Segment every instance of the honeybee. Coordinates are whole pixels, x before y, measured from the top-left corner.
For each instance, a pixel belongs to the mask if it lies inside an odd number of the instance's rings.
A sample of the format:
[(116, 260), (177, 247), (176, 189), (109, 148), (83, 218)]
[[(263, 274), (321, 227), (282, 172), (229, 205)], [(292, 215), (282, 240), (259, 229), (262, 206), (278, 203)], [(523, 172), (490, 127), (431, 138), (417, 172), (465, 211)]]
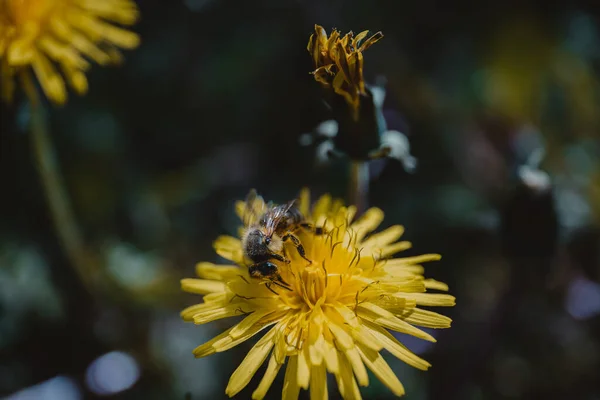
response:
[[(295, 247), (299, 255), (310, 263), (311, 261), (306, 256), (305, 250), (299, 239), (295, 234), (300, 229), (308, 229), (320, 233), (322, 229), (313, 227), (305, 218), (299, 209), (295, 205), (296, 199), (281, 205), (265, 204), (262, 198), (257, 195), (256, 191), (252, 190), (246, 199), (244, 224), (246, 228), (242, 237), (242, 248), (245, 255), (254, 263), (249, 268), (249, 273), (251, 277), (269, 281), (266, 286), (270, 289), (270, 282), (283, 288), (290, 290), (289, 285), (282, 279), (277, 266), (272, 260), (276, 260), (286, 263), (291, 262), (284, 256), (284, 243), (289, 240)], [(255, 206), (260, 203), (262, 207)]]

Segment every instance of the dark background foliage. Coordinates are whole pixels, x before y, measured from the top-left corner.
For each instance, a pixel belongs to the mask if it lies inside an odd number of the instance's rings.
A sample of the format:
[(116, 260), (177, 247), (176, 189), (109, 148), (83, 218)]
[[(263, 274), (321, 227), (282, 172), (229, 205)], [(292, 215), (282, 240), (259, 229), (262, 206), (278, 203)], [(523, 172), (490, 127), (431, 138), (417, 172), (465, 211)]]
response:
[[(407, 133), (420, 166), (413, 174), (406, 173), (399, 162), (373, 164), (370, 203), (386, 210), (386, 225), (402, 223), (413, 246), (409, 254), (440, 252), (444, 259), (428, 266), (427, 276), (448, 282), (458, 304), (445, 312), (454, 319), (452, 329), (434, 333), (439, 340), (434, 346), (405, 337), (406, 344), (434, 364), (428, 373), (389, 360), (406, 387), (408, 399), (597, 399), (600, 395), (600, 284), (600, 195), (599, 128), (600, 7), (593, 1), (570, 2), (520, 1), (485, 2), (424, 0), (414, 2), (319, 0), (242, 1), (204, 0), (172, 1), (140, 0), (142, 19), (135, 27), (143, 41), (120, 69), (94, 67), (89, 74), (91, 91), (84, 97), (72, 96), (64, 108), (48, 107), (51, 134), (77, 219), (109, 283), (84, 285), (59, 246), (31, 153), (26, 101), (0, 108), (0, 394), (16, 399), (142, 398), (146, 399), (223, 398), (227, 379), (252, 343), (205, 359), (195, 360), (190, 351), (229, 325), (227, 321), (199, 327), (181, 322), (178, 311), (200, 298), (179, 291), (179, 279), (192, 276), (197, 261), (219, 261), (210, 244), (218, 234), (235, 233), (237, 222), (231, 205), (254, 187), (274, 202), (288, 201), (304, 186), (345, 197), (349, 173), (344, 161), (316, 168), (312, 149), (298, 146), (298, 137), (326, 118), (319, 87), (308, 73), (313, 66), (305, 47), (315, 22), (328, 29), (383, 31), (385, 38), (365, 53), (366, 79), (382, 75), (388, 79), (385, 112), (389, 126)], [(551, 179), (551, 186), (539, 188), (516, 173), (531, 151), (542, 146), (547, 150), (541, 166)], [(364, 398), (386, 398), (392, 395), (373, 378)], [(248, 398), (258, 381), (254, 380), (238, 398)], [(281, 375), (268, 395), (279, 397)], [(330, 381), (330, 396), (338, 394)]]

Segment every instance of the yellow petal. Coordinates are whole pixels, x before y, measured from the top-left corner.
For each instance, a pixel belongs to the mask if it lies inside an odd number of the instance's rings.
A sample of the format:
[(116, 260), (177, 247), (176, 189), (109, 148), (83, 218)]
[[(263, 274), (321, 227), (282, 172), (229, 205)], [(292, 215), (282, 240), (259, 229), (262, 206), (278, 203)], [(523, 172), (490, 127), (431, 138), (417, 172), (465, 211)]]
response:
[(321, 328), (319, 324), (314, 323), (310, 323), (308, 330), (309, 336), (308, 343), (306, 344), (308, 348), (309, 360), (311, 365), (316, 366), (323, 364), (324, 354), (324, 341)]
[(203, 299), (204, 303), (218, 303), (225, 304), (222, 302), (227, 301), (231, 301), (232, 299), (230, 298), (231, 294), (227, 292), (213, 292), (215, 293), (210, 293), (203, 296)]
[(271, 386), (277, 375), (283, 363), (278, 363), (275, 358), (274, 354), (272, 354), (269, 361), (266, 371), (258, 386), (255, 390), (252, 395), (252, 400), (260, 400), (264, 398), (267, 392)]
[(251, 312), (251, 308), (249, 305), (227, 304), (229, 305), (216, 307), (212, 309), (208, 309), (202, 312), (199, 312), (193, 315), (193, 322), (198, 325), (203, 324), (217, 320), (225, 318), (243, 315), (244, 313)]
[(332, 345), (328, 343), (324, 356), (325, 364), (329, 373), (335, 374), (339, 374), (340, 363), (337, 349)]
[(297, 400), (299, 395), (300, 388), (298, 384), (297, 377), (298, 356), (293, 356), (288, 359), (288, 364), (286, 368), (282, 393), (282, 400)]
[(16, 40), (11, 43), (8, 48), (6, 57), (10, 65), (15, 66), (22, 66), (31, 63), (36, 53), (34, 45), (31, 40), (23, 39), (19, 39), (21, 40)]
[(366, 368), (356, 347), (354, 347), (345, 351), (345, 355), (350, 364), (351, 365), (359, 385), (362, 386), (369, 386), (369, 381), (368, 374)]
[(229, 337), (230, 328), (222, 333), (201, 345), (197, 347), (193, 350), (193, 354), (198, 358), (207, 356), (215, 353), (216, 351), (213, 345), (218, 342)]
[(285, 362), (287, 349), (288, 348), (286, 330), (288, 326), (289, 321), (289, 317), (286, 319), (284, 319), (277, 325), (278, 329), (275, 340), (275, 347), (273, 351), (273, 354), (277, 363), (282, 364)]
[(436, 261), (441, 259), (441, 255), (437, 254), (425, 254), (417, 256), (398, 258), (387, 260), (386, 266), (402, 266), (416, 264), (420, 264), (424, 262)]
[[(315, 41), (314, 34), (311, 34), (310, 38), (309, 36), (309, 41), (307, 45), (307, 50), (309, 53), (314, 54), (315, 45)], [(313, 55), (313, 59), (315, 59), (315, 65), (317, 62), (316, 57)]]
[(396, 396), (400, 396), (404, 395), (405, 391), (403, 386), (387, 363), (379, 353), (360, 345), (358, 347), (358, 351), (363, 361), (379, 380), (387, 386)]
[(308, 217), (309, 217), (310, 207), (310, 191), (309, 189), (305, 187), (300, 192), (298, 204), (298, 207), (303, 216)]
[(328, 400), (327, 377), (325, 365), (320, 365), (313, 365), (311, 371), (310, 394), (310, 400)]
[(399, 225), (395, 225), (390, 227), (383, 231), (370, 235), (367, 239), (363, 241), (362, 246), (366, 248), (382, 248), (394, 242), (400, 238), (404, 232), (404, 227)]
[(313, 208), (312, 218), (318, 226), (322, 226), (323, 222), (322, 222), (326, 217), (329, 211), (330, 205), (332, 200), (330, 195), (326, 194), (318, 199)]
[(258, 195), (256, 190), (252, 189), (248, 194), (245, 201), (238, 201), (235, 206), (236, 212), (242, 221), (245, 228), (246, 227), (255, 224), (261, 216), (262, 216), (266, 209), (266, 205), (262, 196)]
[(201, 262), (196, 265), (196, 274), (201, 278), (222, 281), (226, 281), (238, 275), (243, 275), (245, 271), (237, 266), (227, 265), (218, 265), (208, 262)]
[[(192, 321), (196, 324), (203, 324), (215, 320), (229, 317), (242, 315), (246, 312), (251, 312), (251, 306), (247, 305), (229, 304), (223, 305), (219, 303), (205, 303), (193, 306), (187, 308), (181, 312), (181, 317), (186, 321)], [(244, 310), (245, 307), (248, 311)]]
[(243, 319), (243, 320), (231, 329), (230, 336), (234, 339), (242, 335), (251, 327), (259, 322), (264, 317), (274, 313), (274, 310), (266, 309), (268, 310), (259, 310), (252, 313)]
[(352, 229), (359, 242), (363, 239), (366, 234), (374, 230), (380, 225), (384, 218), (384, 214), (382, 210), (378, 208), (370, 208), (356, 221), (349, 227)]
[(383, 36), (382, 32), (378, 32), (363, 42), (360, 46), (358, 50), (358, 51), (363, 52), (375, 43), (383, 38)]
[(235, 202), (235, 211), (236, 215), (240, 218), (241, 221), (244, 221), (244, 217), (246, 213), (246, 202), (238, 200), (238, 201)]
[(352, 367), (346, 357), (340, 353), (339, 357), (340, 363), (340, 372), (336, 376), (336, 378), (340, 392), (345, 400), (357, 399), (361, 399), (361, 395), (355, 378), (352, 371)]
[(273, 339), (275, 331), (276, 330), (272, 329), (264, 335), (248, 353), (244, 359), (233, 373), (226, 388), (226, 393), (230, 398), (237, 394), (246, 386), (267, 357), (274, 345)]
[(332, 85), (335, 92), (336, 93), (344, 97), (348, 104), (353, 105), (354, 101), (353, 95), (351, 92), (352, 87), (348, 83), (345, 78), (344, 72), (339, 71), (334, 77)]
[(200, 304), (195, 304), (191, 306), (187, 307), (180, 312), (180, 316), (186, 321), (193, 321), (193, 316), (208, 309), (213, 309), (221, 306), (217, 304), (202, 303)]
[(219, 352), (226, 351), (247, 340), (259, 332), (273, 324), (274, 323), (266, 324), (263, 326), (254, 325), (243, 334), (235, 339), (231, 338), (229, 334), (232, 328), (229, 329), (219, 336), (204, 344), (199, 346), (193, 351), (194, 355), (198, 358), (210, 355)]
[(88, 92), (88, 82), (86, 76), (83, 72), (79, 70), (63, 64), (61, 64), (61, 68), (65, 77), (70, 86), (74, 89), (77, 94), (82, 95)]
[(349, 83), (351, 82), (350, 77), (351, 75), (348, 63), (348, 59), (349, 55), (346, 51), (344, 44), (338, 41), (336, 49), (338, 56), (336, 60), (336, 64), (339, 69), (341, 74), (345, 82)]
[(333, 77), (334, 72), (332, 70), (334, 66), (333, 64), (328, 64), (315, 69), (312, 73), (315, 80), (320, 83), (326, 87), (330, 87), (329, 86)]
[(108, 20), (117, 22), (124, 25), (132, 25), (139, 19), (139, 13), (135, 4), (135, 3), (128, 1), (111, 1), (83, 0), (79, 0), (79, 2), (85, 9), (94, 14)]
[(431, 293), (403, 293), (402, 297), (415, 300), (418, 305), (429, 306), (455, 306), (455, 297), (447, 294)]
[(448, 285), (442, 282), (434, 280), (435, 279), (427, 279), (424, 281), (426, 288), (431, 289), (443, 291), (448, 291), (449, 288)]
[(83, 32), (94, 41), (104, 40), (122, 48), (132, 49), (138, 46), (140, 42), (139, 36), (134, 33), (102, 21), (96, 18), (92, 17), (86, 13), (70, 9), (66, 16), (69, 23)]
[(72, 47), (70, 42), (67, 44), (62, 43), (48, 35), (49, 36), (44, 36), (38, 40), (38, 46), (54, 60), (67, 65), (73, 68), (82, 69), (88, 67), (88, 62), (83, 59), (79, 53)]
[(344, 201), (341, 199), (337, 198), (335, 199), (334, 199), (332, 204), (331, 207), (331, 212), (334, 213), (341, 211), (341, 210), (344, 206)]
[(358, 49), (359, 45), (360, 42), (366, 37), (369, 32), (370, 31), (366, 30), (361, 32), (353, 39), (352, 44), (352, 46), (356, 49)]
[(357, 87), (359, 92), (364, 93), (363, 68), (363, 57), (362, 53), (358, 52), (353, 52), (348, 59), (348, 63), (350, 68), (350, 81), (353, 85)]
[(373, 336), (369, 330), (362, 325), (357, 328), (353, 328), (351, 331), (355, 341), (361, 343), (362, 345), (375, 351), (379, 351), (383, 349), (383, 345), (377, 338)]
[(452, 320), (445, 316), (432, 311), (415, 308), (399, 316), (399, 317), (410, 323), (415, 325), (424, 327), (437, 329), (444, 328), (450, 328)]
[(343, 349), (349, 349), (354, 346), (354, 342), (351, 335), (343, 328), (334, 323), (329, 323), (327, 326), (335, 337), (338, 345)]
[(186, 278), (181, 280), (181, 289), (184, 291), (197, 294), (204, 294), (220, 292), (224, 292), (226, 288), (225, 284), (222, 282), (213, 280), (199, 279)]
[(308, 389), (310, 381), (311, 367), (309, 363), (309, 358), (308, 351), (305, 347), (303, 350), (298, 353), (297, 360), (298, 361), (297, 368), (297, 380), (298, 386), (304, 389)]
[(388, 311), (370, 302), (364, 302), (359, 305), (358, 310), (359, 316), (367, 320), (378, 324), (387, 328), (395, 330), (399, 332), (406, 333), (419, 338), (432, 342), (436, 342), (435, 338), (429, 334), (398, 318)]
[(65, 104), (67, 96), (64, 82), (60, 75), (56, 71), (51, 62), (43, 55), (38, 52), (33, 56), (32, 66), (38, 80), (47, 97), (57, 104)]
[(370, 301), (372, 302), (380, 307), (389, 311), (393, 314), (399, 314), (415, 307), (416, 307), (416, 301), (411, 299), (407, 299), (404, 297), (402, 297), (403, 293), (399, 293), (395, 295), (385, 296), (381, 296)]
[(356, 206), (352, 205), (345, 207), (345, 216), (347, 225), (350, 225), (352, 220), (353, 220), (356, 215), (357, 210)]
[(205, 301), (204, 303), (196, 304), (188, 307), (181, 311), (180, 316), (185, 320), (189, 321), (193, 320), (194, 315), (205, 311), (209, 309), (213, 309), (218, 307), (222, 307), (223, 302), (226, 298), (225, 294), (220, 294), (217, 298), (212, 301), (208, 301), (206, 298), (207, 297), (212, 295), (205, 296)]
[(386, 246), (381, 249), (381, 253), (380, 257), (388, 257), (401, 251), (407, 250), (408, 249), (412, 247), (412, 246), (411, 242), (406, 241), (402, 241)]
[(389, 265), (388, 260), (383, 260), (382, 265), (383, 270), (391, 276), (396, 277), (401, 277), (413, 275), (422, 275), (424, 272), (424, 268), (419, 265)]
[(118, 48), (114, 46), (109, 44), (109, 45), (104, 45), (106, 54), (108, 55), (110, 64), (116, 66), (121, 65), (124, 61), (124, 57), (122, 53)]
[(348, 330), (348, 332), (354, 340), (352, 344), (354, 345), (354, 342), (362, 342), (364, 345), (377, 351), (381, 350), (383, 347), (370, 333), (361, 323), (354, 313), (346, 307), (336, 307), (336, 311), (342, 316), (345, 322), (345, 326)]
[(421, 370), (426, 370), (432, 365), (416, 355), (403, 345), (384, 328), (376, 324), (364, 320), (365, 325), (384, 347), (388, 351), (397, 358), (414, 367)]
[(227, 235), (222, 235), (217, 238), (213, 244), (214, 249), (220, 256), (224, 258), (232, 261), (238, 264), (243, 263), (244, 257), (242, 249), (241, 240)]

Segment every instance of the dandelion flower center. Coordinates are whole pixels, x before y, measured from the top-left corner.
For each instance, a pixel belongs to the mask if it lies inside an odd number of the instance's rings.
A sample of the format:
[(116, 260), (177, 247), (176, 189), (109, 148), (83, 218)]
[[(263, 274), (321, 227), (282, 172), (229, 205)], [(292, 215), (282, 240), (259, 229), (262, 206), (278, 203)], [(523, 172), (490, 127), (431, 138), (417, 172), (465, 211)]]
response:
[(311, 310), (317, 305), (321, 307), (331, 306), (340, 301), (349, 301), (349, 297), (343, 298), (344, 290), (350, 288), (350, 291), (356, 286), (356, 282), (352, 283), (352, 273), (359, 273), (353, 269), (361, 259), (357, 250), (344, 245), (343, 241), (333, 242), (334, 234), (315, 235), (310, 233), (299, 234), (306, 251), (306, 256), (311, 262), (307, 262), (304, 258), (294, 255), (296, 251), (293, 245), (286, 245), (285, 249), (291, 260), (290, 264), (278, 262), (280, 272), (283, 279), (290, 285), (291, 291), (280, 288), (275, 288), (284, 303)]
[(26, 22), (31, 21), (40, 22), (43, 20), (47, 20), (48, 15), (50, 14), (57, 5), (57, 0), (5, 0), (6, 6), (6, 14), (8, 21), (17, 26), (24, 26)]

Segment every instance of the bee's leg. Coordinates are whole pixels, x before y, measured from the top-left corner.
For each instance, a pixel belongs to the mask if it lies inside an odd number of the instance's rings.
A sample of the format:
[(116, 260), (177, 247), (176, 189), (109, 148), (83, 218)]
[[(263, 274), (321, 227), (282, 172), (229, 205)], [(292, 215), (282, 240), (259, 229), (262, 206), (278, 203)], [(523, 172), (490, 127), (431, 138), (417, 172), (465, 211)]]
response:
[[(261, 275), (259, 270), (260, 264), (261, 263), (257, 263), (253, 264), (248, 267), (248, 272), (250, 276), (251, 277), (255, 278), (259, 278)], [(247, 282), (245, 283), (249, 283), (249, 282), (245, 280), (245, 278), (241, 277)]]
[(304, 223), (300, 223), (299, 226), (304, 229), (314, 232), (317, 235), (321, 235), (324, 233), (324, 229), (321, 227), (316, 227), (312, 224), (307, 222), (302, 222)]
[(281, 238), (284, 242), (289, 239), (290, 239), (300, 255), (300, 256), (310, 263), (312, 263), (312, 260), (308, 259), (305, 254), (305, 250), (300, 241), (295, 235), (291, 233), (287, 233), (286, 235)]
[(290, 260), (281, 255), (276, 253), (272, 253), (271, 256), (272, 258), (285, 263), (289, 264), (290, 262)]
[(265, 282), (265, 287), (270, 291), (276, 295), (279, 296), (279, 293), (278, 293), (274, 290), (271, 288), (271, 283), (273, 283), (273, 281), (271, 281), (266, 283)]
[(275, 280), (270, 281), (274, 284), (287, 290), (292, 291), (292, 290), (287, 282), (284, 281), (278, 273)]

